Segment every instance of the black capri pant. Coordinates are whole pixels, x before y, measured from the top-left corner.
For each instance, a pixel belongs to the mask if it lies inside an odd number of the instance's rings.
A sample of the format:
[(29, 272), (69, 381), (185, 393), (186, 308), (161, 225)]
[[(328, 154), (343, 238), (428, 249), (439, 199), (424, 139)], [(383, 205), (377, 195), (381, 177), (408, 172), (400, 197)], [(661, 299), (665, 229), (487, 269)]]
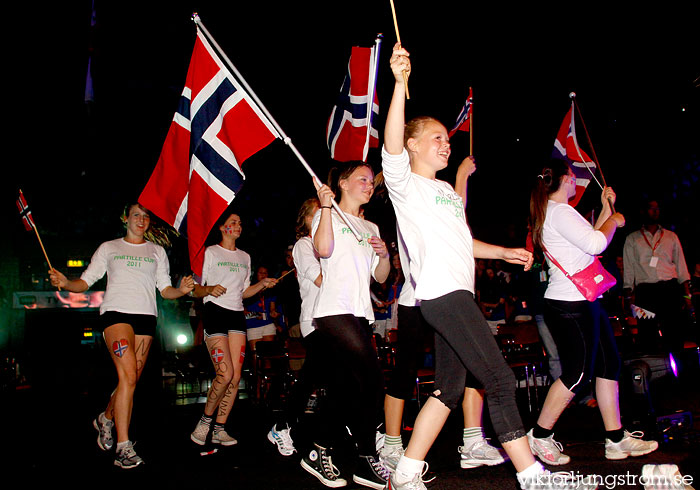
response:
[(376, 455), (375, 434), (383, 409), (384, 386), (383, 376), (376, 352), (371, 341), (371, 330), (367, 319), (348, 314), (315, 318), (319, 339), (328, 350), (326, 359), (330, 360), (329, 365), (320, 367), (328, 370), (328, 378), (327, 396), (333, 399), (331, 405), (344, 408), (344, 414), (347, 418), (349, 428), (354, 437), (360, 456)]
[(557, 347), (562, 367), (562, 374), (560, 378), (565, 387), (575, 393), (588, 384), (595, 377), (618, 381), (621, 365), (620, 358), (609, 317), (598, 301), (564, 301), (545, 299), (544, 306), (544, 317)]
[(513, 372), (506, 362), (487, 323), (471, 293), (465, 290), (458, 290), (432, 300), (423, 300), (420, 307), (425, 320), (436, 330), (436, 345), (440, 336), (447, 346), (442, 351), (442, 360), (437, 362), (435, 388), (434, 396), (451, 409), (457, 407), (464, 390), (468, 370), (484, 388), (492, 425), (501, 444), (526, 436), (515, 398), (516, 380)]

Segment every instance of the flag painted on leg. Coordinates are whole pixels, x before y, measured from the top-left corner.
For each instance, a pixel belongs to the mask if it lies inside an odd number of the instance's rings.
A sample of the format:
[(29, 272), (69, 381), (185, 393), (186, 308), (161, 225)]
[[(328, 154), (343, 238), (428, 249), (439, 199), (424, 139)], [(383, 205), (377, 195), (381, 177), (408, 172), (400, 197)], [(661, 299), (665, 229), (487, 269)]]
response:
[(576, 136), (574, 116), (574, 106), (572, 101), (572, 106), (566, 115), (563, 121), (556, 138), (552, 155), (553, 158), (563, 159), (569, 163), (576, 177), (576, 195), (568, 203), (574, 208), (579, 202), (592, 177), (591, 172), (595, 172), (596, 166), (595, 162), (579, 147)]
[(471, 129), (471, 124), (472, 104), (473, 100), (472, 95), (472, 88), (470, 87), (469, 91), (469, 95), (458, 117), (455, 125), (449, 133), (450, 138), (458, 131), (462, 131), (469, 132)]
[(191, 267), (194, 274), (201, 275), (205, 240), (216, 221), (227, 208), (241, 188), (245, 178), (241, 166), (244, 161), (279, 137), (278, 132), (216, 54), (202, 33), (198, 31), (184, 89), (156, 166), (139, 199), (141, 204), (182, 233), (187, 235)]
[[(378, 114), (378, 101), (376, 91), (375, 65), (376, 61), (376, 47), (366, 48), (354, 46), (352, 50), (347, 72), (335, 105), (330, 116), (327, 128), (327, 144), (331, 154), (331, 158), (337, 161), (346, 161), (357, 160), (366, 161), (368, 148), (377, 148), (379, 143), (377, 130), (374, 125)], [(369, 98), (371, 93), (374, 94), (370, 112)], [(368, 136), (368, 123), (370, 128)]]
[(31, 211), (24, 197), (23, 192), (19, 189), (19, 194), (16, 203), (24, 226), (27, 231), (31, 231), (35, 226), (31, 212)]

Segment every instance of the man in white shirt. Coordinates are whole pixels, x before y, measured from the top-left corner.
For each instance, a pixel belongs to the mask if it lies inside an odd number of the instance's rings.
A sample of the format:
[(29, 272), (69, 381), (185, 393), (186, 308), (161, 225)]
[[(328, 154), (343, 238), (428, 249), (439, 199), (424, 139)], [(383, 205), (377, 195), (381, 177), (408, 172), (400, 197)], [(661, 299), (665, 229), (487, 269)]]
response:
[(633, 304), (655, 314), (654, 319), (641, 319), (638, 323), (641, 346), (646, 353), (661, 346), (665, 352), (677, 352), (683, 349), (683, 309), (692, 307), (690, 291), (690, 277), (680, 241), (675, 233), (659, 224), (660, 210), (658, 200), (649, 200), (643, 215), (644, 223), (640, 230), (630, 233), (625, 241), (623, 252), (624, 268), (623, 282), (625, 300), (628, 305)]

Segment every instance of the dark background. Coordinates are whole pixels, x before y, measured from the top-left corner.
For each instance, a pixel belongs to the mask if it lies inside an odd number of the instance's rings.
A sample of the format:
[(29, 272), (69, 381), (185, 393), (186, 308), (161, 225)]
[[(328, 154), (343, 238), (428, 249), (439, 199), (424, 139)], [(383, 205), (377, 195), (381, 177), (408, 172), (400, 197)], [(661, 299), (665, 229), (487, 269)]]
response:
[[(5, 72), (11, 86), (6, 92), (6, 164), (11, 178), (4, 181), (0, 205), (6, 224), (4, 280), (6, 287), (24, 289), (45, 275), (45, 261), (33, 233), (25, 233), (13, 204), (19, 187), (24, 191), (54, 267), (65, 268), (67, 258), (89, 258), (99, 243), (123, 234), (119, 216), (125, 204), (137, 198), (153, 170), (183, 86), (195, 35), (191, 14), (194, 10), (317, 174), (323, 177), (332, 163), (325, 141), (325, 126), (341, 84), (352, 44), (371, 46), (377, 33), (384, 33), (379, 74), (380, 138), (393, 84), (387, 61), (396, 38), (389, 1), (277, 2), (166, 1), (112, 2), (96, 1), (97, 27), (90, 31), (91, 1), (11, 6), (7, 15), (15, 29), (6, 44)], [(697, 259), (698, 162), (700, 57), (690, 11), (662, 6), (651, 10), (572, 5), (551, 9), (499, 4), (486, 8), (472, 3), (395, 1), (402, 43), (412, 54), (413, 69), (406, 115), (434, 115), (451, 128), (471, 85), (474, 91), (474, 151), (479, 168), (470, 181), (468, 219), (476, 237), (492, 242), (523, 244), (530, 185), (551, 152), (555, 135), (570, 104), (569, 93), (574, 91), (606, 180), (618, 193), (617, 209), (627, 215), (628, 227), (616, 237), (612, 250), (619, 249), (624, 236), (638, 225), (638, 204), (643, 197), (656, 193), (662, 200), (662, 219), (682, 236), (690, 264)], [(292, 224), (301, 201), (315, 194), (309, 176), (285, 144), (278, 140), (242, 165), (248, 180), (235, 202), (243, 216), (245, 229), (240, 244), (257, 263), (280, 264), (283, 249), (294, 240)], [(469, 133), (458, 133), (453, 139), (452, 165), (437, 177), (453, 182), (455, 168), (468, 151)], [(367, 214), (390, 235), (391, 210), (378, 202)], [(94, 105), (83, 102), (89, 50), (93, 49)], [(599, 203), (600, 192), (593, 182), (578, 209), (584, 214)], [(186, 272), (187, 262), (180, 242), (171, 253), (173, 273)], [(579, 118), (577, 124), (580, 146), (591, 153)], [(379, 150), (371, 150), (369, 160), (377, 171), (380, 165)]]

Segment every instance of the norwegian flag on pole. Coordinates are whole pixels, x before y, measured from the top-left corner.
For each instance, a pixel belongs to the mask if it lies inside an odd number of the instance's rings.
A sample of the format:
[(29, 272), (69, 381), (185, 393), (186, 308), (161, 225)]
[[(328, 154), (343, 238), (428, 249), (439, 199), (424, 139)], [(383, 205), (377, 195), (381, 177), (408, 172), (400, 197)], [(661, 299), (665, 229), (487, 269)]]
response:
[(473, 97), (472, 96), (472, 89), (470, 86), (469, 95), (458, 117), (455, 125), (449, 133), (450, 138), (458, 131), (462, 131), (469, 132), (471, 128), (471, 118)]
[(348, 65), (348, 69), (335, 106), (332, 111), (327, 128), (327, 144), (331, 154), (331, 158), (337, 161), (367, 160), (368, 149), (379, 147), (378, 132), (373, 125), (378, 115), (378, 103), (376, 91), (376, 64), (379, 48), (378, 44), (373, 48), (352, 47), (351, 55)]
[(574, 104), (572, 100), (571, 108), (567, 113), (558, 132), (551, 157), (566, 160), (571, 167), (577, 180), (576, 193), (575, 197), (568, 202), (573, 208), (578, 204), (596, 169), (596, 165), (588, 155), (579, 147), (576, 136), (574, 116)]
[(35, 228), (35, 226), (31, 212), (31, 211), (24, 197), (23, 192), (19, 189), (19, 194), (16, 203), (21, 217), (24, 225), (27, 231), (30, 231)]
[(280, 136), (271, 123), (214, 51), (199, 28), (184, 89), (156, 166), (139, 199), (141, 204), (188, 237), (189, 254), (192, 271), (201, 277), (205, 240), (212, 227), (242, 187), (245, 177), (241, 167), (241, 163)]

